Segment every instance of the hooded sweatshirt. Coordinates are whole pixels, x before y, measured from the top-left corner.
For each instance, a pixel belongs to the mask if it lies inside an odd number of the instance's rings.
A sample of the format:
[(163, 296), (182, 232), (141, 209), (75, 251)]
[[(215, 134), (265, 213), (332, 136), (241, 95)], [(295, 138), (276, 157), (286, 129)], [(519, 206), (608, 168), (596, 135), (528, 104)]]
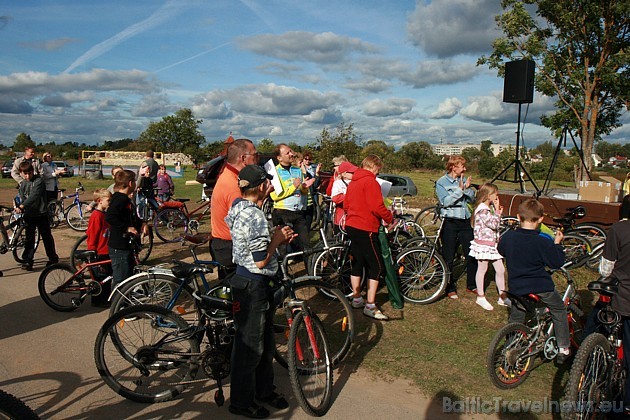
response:
[(271, 241), (271, 236), (267, 219), (262, 211), (256, 204), (238, 197), (233, 203), (225, 219), (231, 233), (233, 244), (233, 261), (237, 266), (237, 274), (256, 279), (262, 276), (274, 277), (278, 270), (278, 263), (276, 258), (271, 258), (267, 265), (261, 269), (256, 266), (255, 261), (261, 261), (265, 259), (268, 247)]
[(346, 225), (360, 230), (377, 233), (382, 220), (389, 224), (392, 222), (393, 218), (392, 212), (385, 207), (380, 185), (376, 180), (376, 176), (370, 171), (363, 169), (357, 169), (353, 176), (352, 182), (348, 185), (344, 202), (344, 207), (346, 210)]

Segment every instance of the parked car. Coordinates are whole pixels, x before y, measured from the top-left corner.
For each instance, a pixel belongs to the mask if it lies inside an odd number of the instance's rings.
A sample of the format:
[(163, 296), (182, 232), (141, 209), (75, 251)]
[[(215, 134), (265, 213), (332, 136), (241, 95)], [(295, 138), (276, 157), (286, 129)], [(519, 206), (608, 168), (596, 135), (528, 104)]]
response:
[(405, 176), (389, 174), (379, 174), (378, 177), (382, 179), (386, 180), (392, 183), (391, 189), (388, 194), (389, 197), (412, 196), (417, 195), (417, 188), (411, 178)]
[(5, 161), (1, 169), (3, 178), (7, 178), (11, 176), (11, 171), (14, 163), (14, 159), (10, 159), (10, 160)]
[(74, 171), (73, 166), (64, 161), (53, 161), (53, 163), (58, 167), (56, 168), (61, 169), (60, 177), (70, 177), (74, 176)]

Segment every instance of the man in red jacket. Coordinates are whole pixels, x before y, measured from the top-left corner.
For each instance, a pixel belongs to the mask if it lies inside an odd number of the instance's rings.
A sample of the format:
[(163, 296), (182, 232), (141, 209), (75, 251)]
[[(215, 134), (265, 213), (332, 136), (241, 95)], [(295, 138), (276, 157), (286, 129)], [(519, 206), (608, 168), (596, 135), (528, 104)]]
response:
[[(378, 230), (383, 220), (386, 224), (391, 224), (393, 220), (392, 212), (385, 207), (379, 183), (376, 181), (376, 177), (383, 165), (382, 161), (377, 155), (368, 155), (362, 162), (362, 168), (355, 171), (351, 182), (348, 186), (343, 206), (346, 210), (346, 230), (351, 241), (351, 250), (354, 260), (351, 275), (353, 294), (352, 307), (357, 308), (364, 307), (363, 311), (364, 315), (379, 320), (386, 320), (389, 318), (376, 307), (375, 300), (380, 277), (384, 274), (384, 264), (378, 240)], [(364, 267), (367, 274), (368, 280), (367, 303), (365, 303), (361, 295), (360, 284)]]

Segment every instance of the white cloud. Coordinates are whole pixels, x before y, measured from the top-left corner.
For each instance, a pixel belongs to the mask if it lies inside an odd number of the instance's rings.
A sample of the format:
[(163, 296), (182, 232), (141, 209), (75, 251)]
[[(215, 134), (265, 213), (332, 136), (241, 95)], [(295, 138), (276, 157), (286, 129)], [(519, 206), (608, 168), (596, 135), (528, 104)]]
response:
[(438, 110), (432, 114), (431, 113), (431, 118), (436, 119), (447, 119), (452, 117), (456, 115), (462, 106), (461, 101), (457, 98), (447, 98), (438, 105)]
[(363, 106), (363, 110), (366, 115), (384, 117), (404, 114), (412, 110), (415, 105), (415, 101), (411, 99), (399, 98), (391, 98), (386, 100), (376, 99), (369, 101)]

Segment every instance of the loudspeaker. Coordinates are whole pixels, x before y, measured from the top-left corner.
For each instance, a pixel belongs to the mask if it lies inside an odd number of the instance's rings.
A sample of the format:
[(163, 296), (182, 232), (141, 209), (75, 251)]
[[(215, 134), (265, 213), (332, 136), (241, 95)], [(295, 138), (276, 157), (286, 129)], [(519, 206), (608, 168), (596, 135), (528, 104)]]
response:
[(504, 85), (503, 102), (516, 103), (533, 103), (534, 79), (535, 62), (530, 60), (518, 60), (505, 63), (505, 74)]

